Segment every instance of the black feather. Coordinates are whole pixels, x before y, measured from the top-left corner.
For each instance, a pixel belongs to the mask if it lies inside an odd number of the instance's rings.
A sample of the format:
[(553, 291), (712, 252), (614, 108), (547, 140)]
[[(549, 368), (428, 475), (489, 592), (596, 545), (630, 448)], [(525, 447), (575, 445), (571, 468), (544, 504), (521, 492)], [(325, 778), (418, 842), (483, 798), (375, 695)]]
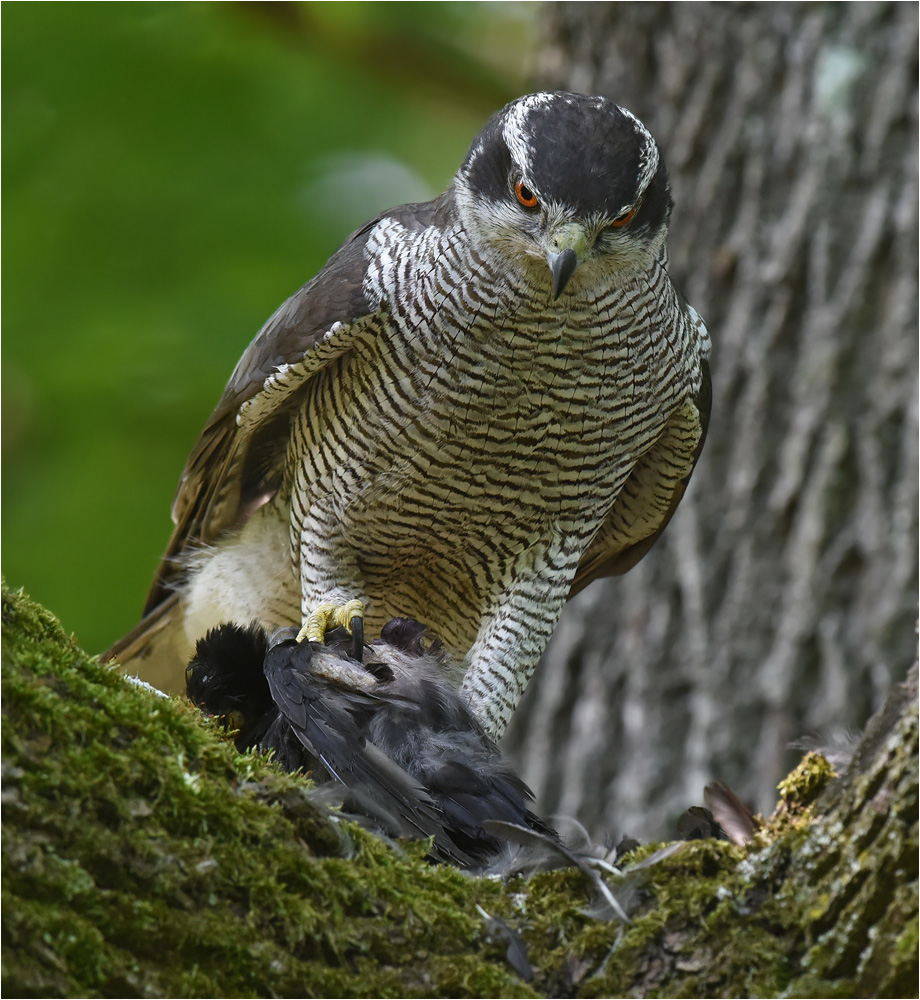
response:
[(188, 698), (207, 714), (221, 719), (225, 726), (239, 730), (235, 741), (241, 751), (258, 743), (277, 713), (262, 667), (267, 650), (267, 638), (261, 626), (255, 623), (247, 627), (226, 623), (210, 631), (197, 643), (195, 654), (186, 668), (186, 689)]
[(526, 807), (531, 791), (502, 759), (500, 753), (448, 679), (438, 644), (424, 644), (425, 627), (411, 619), (395, 619), (382, 629), (382, 639), (366, 648), (364, 665), (348, 658), (342, 650), (349, 647), (347, 633), (330, 632), (327, 645), (296, 641), (294, 629), (279, 630), (269, 640), (259, 627), (220, 626), (200, 641), (187, 673), (189, 697), (210, 714), (244, 722), (236, 738), (238, 748), (270, 751), (284, 770), (311, 772), (316, 780), (336, 780), (348, 790), (348, 805), (378, 821), (388, 834), (433, 838), (432, 857), (470, 867), (485, 863), (501, 849), (504, 842), (482, 826), (490, 819), (536, 830), (552, 838), (556, 834)]

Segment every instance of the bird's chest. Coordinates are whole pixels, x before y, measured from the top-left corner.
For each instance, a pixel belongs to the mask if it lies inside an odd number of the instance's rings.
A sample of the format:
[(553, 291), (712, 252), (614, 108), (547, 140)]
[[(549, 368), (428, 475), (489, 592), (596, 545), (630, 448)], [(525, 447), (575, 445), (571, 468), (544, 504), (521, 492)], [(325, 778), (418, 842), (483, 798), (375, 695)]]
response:
[(551, 313), (479, 304), (479, 309), (435, 309), (427, 316), (386, 315), (353, 352), (317, 381), (300, 414), (300, 464), (311, 494), (331, 497), (343, 520), (356, 522), (408, 511), (453, 516), (465, 523), (492, 523), (505, 517), (594, 519), (603, 515), (638, 456), (655, 441), (674, 402), (663, 388), (664, 357), (646, 332), (627, 324), (601, 326), (590, 310)]

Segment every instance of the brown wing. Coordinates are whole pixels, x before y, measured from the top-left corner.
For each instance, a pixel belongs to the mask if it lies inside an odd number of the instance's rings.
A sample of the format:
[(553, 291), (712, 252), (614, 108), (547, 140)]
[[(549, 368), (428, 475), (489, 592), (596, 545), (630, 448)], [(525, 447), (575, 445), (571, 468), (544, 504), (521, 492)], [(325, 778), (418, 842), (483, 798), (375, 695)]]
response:
[(607, 517), (582, 559), (569, 593), (569, 598), (598, 578), (624, 574), (643, 558), (664, 530), (681, 500), (704, 444), (711, 410), (711, 382), (708, 362), (703, 359), (701, 385), (697, 394), (676, 411), (661, 437), (651, 449), (639, 459)]
[(175, 527), (147, 598), (146, 615), (171, 595), (171, 584), (181, 571), (180, 555), (192, 545), (211, 543), (229, 529), (239, 527), (279, 489), (291, 426), (309, 379), (330, 362), (353, 348), (372, 309), (363, 289), (366, 266), (364, 252), (369, 234), (382, 218), (395, 219), (412, 230), (430, 225), (442, 200), (432, 203), (402, 206), (378, 217), (353, 234), (314, 278), (290, 298), (271, 317), (246, 350), (235, 369), (222, 396), (187, 460), (172, 508)]

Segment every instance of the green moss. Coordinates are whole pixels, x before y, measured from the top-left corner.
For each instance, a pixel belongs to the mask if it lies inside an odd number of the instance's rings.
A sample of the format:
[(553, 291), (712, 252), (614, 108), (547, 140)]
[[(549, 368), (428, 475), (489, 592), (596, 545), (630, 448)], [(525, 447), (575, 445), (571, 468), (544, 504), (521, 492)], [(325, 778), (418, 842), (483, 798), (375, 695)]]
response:
[(806, 754), (799, 764), (778, 786), (781, 801), (787, 810), (794, 812), (801, 812), (803, 808), (814, 803), (836, 775), (832, 766), (822, 755), (811, 752)]
[[(184, 700), (160, 698), (83, 654), (51, 615), (21, 595), (3, 591), (3, 990), (15, 996), (324, 996), (328, 997), (897, 996), (917, 977), (915, 732), (904, 753), (914, 764), (912, 792), (894, 810), (856, 809), (852, 829), (811, 814), (831, 771), (811, 754), (784, 785), (781, 815), (766, 823), (755, 844), (744, 849), (716, 840), (685, 842), (670, 857), (608, 882), (631, 909), (629, 925), (592, 918), (593, 888), (581, 871), (568, 869), (509, 879), (472, 878), (454, 869), (425, 863), (426, 843), (388, 844), (316, 806), (304, 777), (284, 774), (263, 757), (237, 754), (230, 740)], [(533, 967), (533, 981), (524, 983), (507, 959), (508, 940), (481, 915), (480, 908), (520, 934)], [(633, 865), (653, 853), (651, 845), (631, 855)]]
[(17, 995), (135, 995), (202, 996), (271, 993), (283, 996), (426, 996), (445, 987), (454, 995), (531, 996), (499, 954), (488, 956), (477, 901), (489, 907), (500, 886), (423, 862), (424, 844), (397, 851), (359, 828), (333, 819), (311, 802), (304, 778), (282, 774), (260, 756), (241, 755), (184, 700), (159, 698), (84, 655), (52, 616), (22, 596), (3, 592), (4, 918), (4, 988)]

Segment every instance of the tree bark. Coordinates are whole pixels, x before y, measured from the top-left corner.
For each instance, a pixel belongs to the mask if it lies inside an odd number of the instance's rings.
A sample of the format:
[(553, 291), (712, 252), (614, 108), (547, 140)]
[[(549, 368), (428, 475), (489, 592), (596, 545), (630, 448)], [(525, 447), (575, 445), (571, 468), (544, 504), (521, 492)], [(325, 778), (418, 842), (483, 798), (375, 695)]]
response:
[(631, 919), (598, 919), (596, 886), (574, 868), (478, 879), (422, 860), (427, 845), (384, 842), (325, 809), (301, 774), (288, 775), (263, 757), (236, 755), (231, 739), (183, 699), (168, 699), (132, 684), (78, 649), (49, 612), (3, 589), (3, 657), (2, 989), (5, 996), (579, 997), (910, 996), (917, 983), (917, 672), (873, 723), (849, 770), (836, 782), (826, 761), (811, 754), (783, 785), (781, 807), (744, 848), (714, 838), (631, 852), (605, 880)]
[(708, 441), (683, 504), (654, 550), (626, 577), (595, 583), (571, 603), (503, 744), (535, 790), (542, 809), (575, 815), (594, 831), (661, 836), (710, 779), (723, 779), (759, 809), (771, 809), (777, 781), (789, 766), (788, 743), (812, 730), (863, 725), (915, 657), (917, 573), (917, 6), (913, 4), (667, 4), (563, 3), (547, 5), (539, 85), (607, 95), (637, 114), (656, 136), (670, 171), (676, 205), (671, 226), (672, 273), (677, 286), (705, 318), (713, 339), (714, 406)]

